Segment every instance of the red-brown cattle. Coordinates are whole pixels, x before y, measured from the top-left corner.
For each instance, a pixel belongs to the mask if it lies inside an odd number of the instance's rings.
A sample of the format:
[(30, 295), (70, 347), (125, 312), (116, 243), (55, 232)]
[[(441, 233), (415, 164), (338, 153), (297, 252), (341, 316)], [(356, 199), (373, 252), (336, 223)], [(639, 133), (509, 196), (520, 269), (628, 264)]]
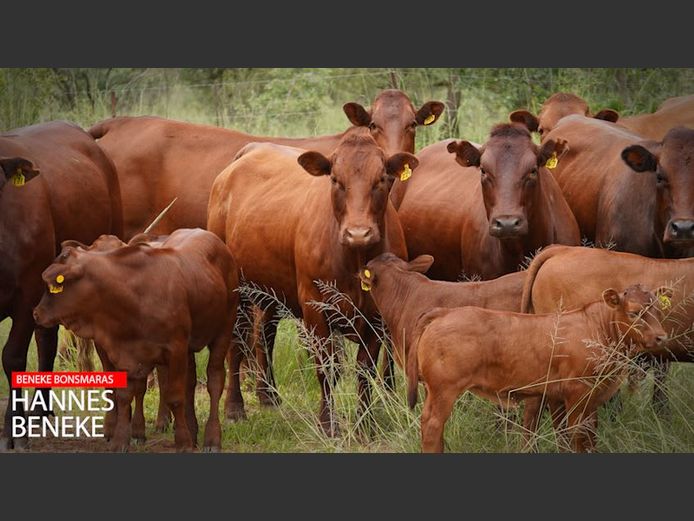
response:
[(412, 338), (416, 322), (421, 315), (435, 307), (451, 308), (472, 305), (489, 309), (519, 312), (525, 277), (525, 272), (512, 273), (490, 281), (459, 282), (434, 281), (423, 275), (430, 267), (435, 259), (429, 255), (422, 255), (408, 262), (390, 253), (384, 253), (368, 262), (365, 269), (360, 272), (362, 289), (369, 292), (375, 303), (383, 320), (387, 326), (394, 344), (395, 359), (403, 370), (408, 351), (412, 344)]
[[(597, 408), (616, 392), (626, 373), (624, 359), (634, 356), (639, 350), (657, 348), (668, 338), (660, 323), (660, 315), (655, 294), (637, 285), (629, 287), (622, 293), (612, 289), (604, 289), (601, 300), (564, 314), (533, 315), (490, 310), (474, 307), (452, 308), (436, 308), (422, 316), (416, 325), (412, 349), (407, 361), (408, 401), (411, 408), (416, 404), (418, 379), (423, 380), (427, 393), (421, 420), (422, 450), (426, 452), (442, 452), (444, 427), (458, 397), (468, 390), (505, 408), (523, 399), (544, 397), (557, 412), (555, 428), (566, 418), (572, 450), (581, 452), (594, 450), (597, 427)], [(553, 333), (559, 331), (561, 342)]]
[[(337, 433), (332, 411), (331, 391), (339, 375), (331, 365), (335, 352), (329, 317), (312, 303), (327, 300), (315, 282), (319, 280), (334, 283), (339, 291), (349, 296), (366, 321), (376, 318), (377, 311), (372, 301), (360, 288), (356, 274), (361, 266), (382, 252), (392, 252), (404, 258), (407, 253), (397, 214), (389, 200), (388, 194), (394, 179), (406, 169), (415, 170), (419, 161), (410, 153), (398, 153), (388, 157), (367, 130), (355, 129), (346, 135), (329, 158), (318, 152), (267, 144), (253, 144), (224, 170), (215, 181), (210, 198), (208, 228), (222, 238), (233, 252), (245, 280), (274, 291), (296, 316), (302, 317), (309, 330), (313, 330), (318, 346), (312, 346), (322, 393), (320, 412), (321, 426), (328, 435)], [(378, 336), (364, 320), (358, 319), (356, 323), (359, 344), (358, 363), (365, 371), (372, 371), (381, 344)], [(233, 410), (242, 415), (243, 400), (237, 382), (232, 382), (228, 414)], [(365, 373), (359, 372), (359, 392), (362, 405), (369, 402), (369, 386)], [(265, 326), (269, 352), (272, 348), (277, 321), (267, 321)], [(334, 328), (354, 338), (354, 329), (335, 324)], [(238, 372), (238, 358), (232, 375)], [(344, 309), (351, 317), (354, 309)]]
[[(228, 165), (243, 146), (251, 142), (269, 142), (319, 151), (327, 155), (335, 148), (345, 134), (304, 138), (263, 137), (245, 134), (237, 131), (146, 116), (142, 117), (120, 117), (103, 121), (93, 126), (89, 131), (115, 163), (123, 196), (123, 204), (125, 240), (142, 231), (175, 197), (177, 201), (153, 232), (165, 234), (179, 228), (205, 227), (209, 194), (215, 178)], [(445, 108), (441, 102), (427, 102), (418, 111), (404, 93), (398, 90), (385, 90), (376, 97), (369, 111), (357, 103), (346, 103), (343, 108), (351, 123), (356, 126), (367, 128), (388, 156), (401, 151), (414, 153), (416, 126), (434, 123)]]
[(504, 124), (494, 127), (487, 143), (480, 148), (466, 141), (452, 141), (440, 142), (425, 148), (418, 155), (420, 165), (416, 176), (412, 177), (407, 193), (398, 212), (405, 234), (410, 258), (429, 253), (436, 258), (429, 274), (434, 279), (457, 280), (462, 274), (490, 279), (517, 270), (527, 257), (543, 246), (555, 243), (577, 245), (580, 239), (576, 222), (556, 182), (544, 164), (555, 154), (561, 154), (565, 146), (562, 140), (548, 140), (540, 147), (533, 143), (529, 132), (524, 126)]
[(643, 114), (627, 117), (622, 117), (618, 123), (646, 138), (658, 141), (662, 140), (671, 128), (681, 126), (690, 128), (694, 128), (694, 95), (690, 95), (666, 99), (660, 106), (657, 111), (651, 114)]
[(153, 248), (144, 237), (123, 247), (102, 251), (66, 246), (53, 264), (42, 273), (44, 283), (48, 287), (33, 314), (37, 322), (49, 328), (61, 324), (83, 338), (94, 339), (107, 371), (119, 370), (128, 372), (128, 387), (116, 391), (117, 419), (113, 432), (109, 432), (114, 450), (123, 451), (129, 446), (131, 404), (133, 397), (145, 395), (147, 377), (156, 364), (168, 366), (168, 376), (163, 395), (174, 415), (175, 440), (178, 451), (190, 450), (196, 445), (198, 426), (194, 408), (196, 374), (194, 353), (209, 345), (210, 353), (207, 369), (210, 412), (204, 435), (204, 450), (219, 450), (221, 446), (221, 428), (218, 415), (220, 398), (224, 387), (224, 360), (231, 341), (238, 301), (238, 274), (233, 258), (223, 242), (212, 233), (198, 229), (180, 229), (165, 239), (155, 238)]
[[(620, 291), (639, 280), (650, 287), (668, 286), (673, 288), (674, 292), (671, 300), (665, 302), (665, 314), (663, 325), (671, 339), (662, 349), (650, 351), (644, 358), (660, 362), (656, 367), (656, 383), (654, 387), (653, 403), (659, 410), (667, 404), (664, 381), (669, 361), (694, 362), (694, 336), (692, 332), (694, 321), (694, 259), (654, 259), (632, 254), (593, 248), (553, 246), (537, 255), (530, 264), (523, 292), (522, 313), (554, 313), (558, 308), (567, 309), (577, 308), (598, 297), (602, 288), (609, 285)], [(526, 407), (527, 419), (537, 418), (539, 403), (534, 408)]]
[[(37, 327), (32, 316), (32, 309), (38, 302), (44, 290), (41, 273), (57, 255), (61, 241), (71, 238), (89, 243), (104, 233), (122, 234), (122, 219), (118, 181), (113, 165), (89, 135), (75, 125), (62, 122), (53, 122), (13, 130), (0, 135), (0, 272), (0, 320), (11, 316), (13, 325), (2, 353), (4, 370), (9, 382), (12, 371), (25, 371), (28, 348), (32, 333), (36, 334), (39, 358), (39, 371), (52, 371), (57, 348), (57, 327), (45, 328)], [(4, 433), (0, 440), (0, 449), (26, 446), (27, 438), (12, 439), (10, 435), (13, 414), (22, 414), (21, 409), (13, 413), (9, 405), (5, 413)]]
[(566, 140), (568, 149), (552, 171), (580, 227), (582, 236), (600, 245), (613, 244), (615, 249), (655, 257), (683, 257), (692, 255), (694, 248), (694, 129), (676, 128), (669, 131), (662, 142), (644, 141), (642, 137), (615, 124), (579, 116), (566, 116), (547, 136), (545, 140)]

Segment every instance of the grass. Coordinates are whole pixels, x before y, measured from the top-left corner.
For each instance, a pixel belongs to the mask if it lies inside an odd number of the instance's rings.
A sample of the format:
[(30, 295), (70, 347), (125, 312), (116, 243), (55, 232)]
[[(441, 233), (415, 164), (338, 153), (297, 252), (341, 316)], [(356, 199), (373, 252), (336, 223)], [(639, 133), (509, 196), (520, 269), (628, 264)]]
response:
[[(335, 390), (335, 407), (342, 435), (336, 438), (328, 438), (321, 434), (316, 419), (320, 396), (313, 362), (300, 343), (296, 321), (284, 319), (280, 324), (275, 347), (275, 376), (282, 403), (281, 407), (261, 407), (254, 393), (253, 377), (246, 378), (243, 383), (248, 419), (240, 422), (223, 421), (222, 444), (224, 451), (257, 453), (326, 452), (419, 452), (419, 417), (422, 405), (421, 398), (414, 412), (407, 409), (404, 374), (397, 369), (397, 391), (394, 395), (385, 390), (380, 381), (373, 381), (373, 429), (368, 437), (357, 427), (356, 404), (356, 345), (346, 341), (342, 377)], [(668, 380), (671, 414), (668, 419), (659, 418), (649, 403), (653, 384), (651, 374), (639, 384), (635, 392), (622, 390), (622, 408), (611, 420), (608, 406), (600, 409), (597, 449), (601, 452), (628, 453), (653, 453), (692, 452), (694, 447), (694, 367), (690, 364), (672, 364)], [(450, 452), (475, 453), (514, 453), (526, 451), (519, 410), (507, 412), (507, 421), (502, 421), (495, 405), (468, 393), (459, 399), (445, 430), (446, 450)], [(155, 433), (154, 426), (158, 402), (158, 388), (154, 386), (146, 393), (145, 408), (148, 441), (143, 445), (131, 445), (132, 452), (174, 451), (172, 432)], [(200, 429), (200, 441), (209, 409), (209, 402), (205, 385), (207, 353), (206, 349), (196, 356), (198, 380), (196, 392), (196, 408)], [(545, 418), (539, 427), (536, 446), (540, 452), (559, 452), (557, 441), (549, 420)], [(73, 440), (69, 450), (101, 451), (108, 449), (104, 440), (82, 446)], [(70, 359), (58, 358), (55, 370), (76, 370), (75, 363)], [(64, 450), (58, 443), (36, 442), (37, 450)], [(28, 364), (28, 370), (36, 370), (36, 350), (32, 343)], [(4, 343), (9, 327), (9, 320), (0, 324), (0, 343)], [(7, 397), (7, 383), (3, 380), (0, 384), (0, 400)], [(95, 359), (95, 368), (101, 365)]]

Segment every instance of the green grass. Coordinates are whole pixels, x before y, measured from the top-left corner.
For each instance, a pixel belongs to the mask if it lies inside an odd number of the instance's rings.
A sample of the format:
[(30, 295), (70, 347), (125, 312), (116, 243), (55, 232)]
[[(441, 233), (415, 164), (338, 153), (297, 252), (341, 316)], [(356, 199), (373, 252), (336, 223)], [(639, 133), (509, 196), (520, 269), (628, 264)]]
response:
[[(422, 399), (413, 413), (406, 406), (404, 375), (397, 370), (397, 392), (394, 396), (385, 390), (379, 381), (374, 381), (372, 413), (375, 420), (371, 434), (367, 437), (357, 428), (355, 344), (347, 343), (342, 377), (335, 391), (335, 402), (341, 433), (339, 438), (328, 438), (322, 435), (316, 422), (319, 394), (313, 363), (299, 342), (295, 322), (286, 319), (280, 324), (275, 351), (275, 378), (283, 401), (281, 407), (271, 408), (260, 406), (254, 394), (252, 377), (243, 383), (248, 419), (239, 423), (223, 419), (222, 450), (234, 452), (419, 452), (419, 417)], [(673, 364), (668, 381), (672, 412), (670, 419), (660, 419), (649, 404), (653, 378), (648, 376), (633, 393), (623, 389), (623, 407), (614, 420), (609, 419), (607, 407), (600, 410), (598, 438), (599, 452), (658, 453), (691, 452), (694, 448), (694, 367), (690, 364)], [(520, 411), (510, 411), (507, 421), (501, 421), (496, 407), (487, 401), (468, 394), (460, 398), (446, 427), (446, 451), (469, 453), (524, 452), (526, 448), (520, 426)], [(173, 432), (154, 433), (154, 424), (158, 401), (158, 390), (155, 385), (146, 393), (145, 406), (148, 442), (143, 446), (131, 445), (132, 452), (173, 450)], [(209, 402), (205, 385), (205, 366), (208, 354), (205, 350), (197, 355), (198, 386), (196, 392), (196, 409), (200, 428), (199, 443), (209, 411)], [(549, 420), (545, 419), (539, 429), (537, 443), (539, 452), (559, 452)], [(55, 370), (75, 370), (74, 362), (59, 357)], [(9, 320), (0, 324), (0, 343), (4, 343), (9, 327)], [(28, 368), (36, 369), (35, 346), (31, 345)], [(7, 398), (7, 383), (3, 380), (0, 384), (0, 398)], [(106, 450), (106, 442), (100, 442), (92, 450)]]

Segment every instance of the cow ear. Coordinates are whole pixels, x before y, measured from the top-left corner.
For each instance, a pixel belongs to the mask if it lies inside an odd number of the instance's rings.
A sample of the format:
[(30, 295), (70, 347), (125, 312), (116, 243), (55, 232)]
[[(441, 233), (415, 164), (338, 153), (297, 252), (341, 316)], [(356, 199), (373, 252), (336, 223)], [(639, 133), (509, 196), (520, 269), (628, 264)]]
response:
[(6, 180), (18, 187), (22, 186), (40, 173), (39, 169), (35, 167), (31, 161), (20, 157), (15, 157), (11, 158), (0, 158), (0, 166), (4, 173)]
[(88, 247), (82, 243), (76, 240), (65, 240), (61, 242), (61, 249), (64, 249), (68, 247), (87, 249)]
[(518, 110), (511, 113), (509, 117), (511, 122), (521, 124), (525, 126), (529, 131), (534, 132), (538, 131), (539, 125), (539, 120), (536, 116), (529, 112), (525, 110)]
[(644, 172), (646, 171), (655, 172), (657, 168), (658, 160), (657, 156), (641, 145), (633, 145), (626, 148), (622, 151), (621, 156), (625, 163), (636, 172)]
[(554, 168), (556, 165), (559, 158), (569, 150), (568, 143), (566, 140), (560, 139), (555, 140), (551, 139), (542, 144), (538, 153), (537, 163), (539, 167), (545, 167), (551, 158), (555, 165), (549, 165), (549, 168)]
[(343, 110), (352, 124), (358, 127), (368, 126), (372, 120), (371, 116), (367, 110), (361, 105), (355, 102), (350, 102), (343, 105)]
[(619, 307), (621, 301), (619, 293), (615, 289), (610, 288), (605, 290), (602, 295), (603, 301), (611, 308), (615, 309)]
[(670, 299), (673, 297), (673, 289), (670, 287), (666, 286), (662, 286), (658, 288), (657, 288), (654, 293), (655, 293), (656, 297), (661, 298), (661, 297), (665, 298)]
[(447, 146), (448, 152), (456, 154), (456, 160), (461, 166), (466, 167), (472, 166), (479, 167), (480, 165), (481, 153), (479, 149), (467, 141), (459, 141), (461, 142), (452, 141)]
[(331, 164), (329, 160), (319, 152), (310, 151), (302, 154), (297, 158), (298, 163), (310, 174), (314, 176), (319, 176), (330, 175), (331, 171)]
[(408, 270), (423, 273), (427, 272), (433, 263), (434, 261), (434, 257), (430, 255), (420, 255), (408, 263)]
[(445, 109), (445, 105), (441, 102), (435, 101), (428, 101), (417, 112), (415, 118), (418, 125), (423, 125), (427, 126), (436, 122)]
[(610, 122), (617, 122), (619, 118), (619, 113), (611, 109), (603, 109), (593, 116), (594, 119), (602, 120)]
[(405, 180), (410, 176), (406, 174), (411, 174), (411, 171), (417, 167), (419, 163), (418, 159), (412, 154), (405, 152), (395, 154), (387, 159), (385, 165), (387, 174), (391, 176), (398, 176)]

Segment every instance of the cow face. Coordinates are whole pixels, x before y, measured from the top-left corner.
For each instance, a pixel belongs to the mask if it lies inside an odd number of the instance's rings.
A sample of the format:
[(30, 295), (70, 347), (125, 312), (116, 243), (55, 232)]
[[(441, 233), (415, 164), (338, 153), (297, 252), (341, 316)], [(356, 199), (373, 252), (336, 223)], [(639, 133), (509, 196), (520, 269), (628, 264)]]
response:
[(425, 104), (417, 111), (406, 94), (399, 90), (391, 89), (380, 93), (373, 102), (371, 111), (367, 111), (362, 105), (354, 102), (348, 103), (343, 106), (343, 110), (352, 124), (358, 127), (367, 127), (378, 145), (389, 155), (404, 151), (414, 154), (416, 129), (419, 125), (429, 126), (436, 122), (446, 106), (442, 102), (430, 101)]
[(659, 222), (664, 229), (663, 242), (688, 247), (694, 244), (694, 129), (679, 127), (670, 130), (661, 143), (651, 142), (644, 142), (625, 148), (621, 155), (626, 164), (637, 172), (649, 172), (656, 177)]
[(30, 160), (19, 157), (13, 157), (11, 158), (0, 158), (0, 191), (4, 189), (5, 185), (10, 184), (16, 187), (22, 187), (28, 182), (35, 178), (40, 173)]
[[(522, 124), (528, 128), (531, 132), (536, 130), (542, 137), (552, 130), (562, 118), (575, 114), (591, 117), (589, 111), (588, 104), (581, 98), (573, 94), (560, 92), (552, 95), (545, 101), (537, 117), (529, 112), (524, 110), (519, 110), (511, 113), (510, 118), (512, 122)], [(609, 109), (603, 109), (593, 116), (594, 118), (612, 122), (616, 122), (620, 116), (616, 111)]]
[(448, 151), (456, 154), (456, 161), (464, 167), (475, 166), (479, 168), (483, 198), (488, 220), (490, 235), (502, 239), (518, 238), (527, 235), (529, 230), (528, 216), (531, 212), (540, 182), (539, 172), (551, 157), (560, 156), (566, 148), (566, 142), (550, 140), (539, 147), (532, 142), (530, 134), (526, 129), (518, 125), (498, 125), (492, 131), (489, 141), (479, 149), (467, 141), (449, 143)]
[(353, 248), (366, 248), (380, 242), (382, 235), (389, 190), (396, 176), (400, 176), (406, 169), (413, 170), (419, 165), (416, 157), (408, 153), (398, 153), (386, 159), (383, 152), (369, 135), (358, 131), (343, 140), (329, 159), (317, 152), (307, 152), (298, 157), (298, 162), (309, 174), (316, 176), (329, 176), (331, 189), (332, 208), (339, 227), (339, 241), (345, 246)]
[(78, 317), (84, 314), (85, 308), (84, 303), (89, 301), (88, 285), (84, 279), (83, 251), (80, 247), (72, 245), (63, 246), (61, 253), (49, 267), (42, 274), (42, 278), (47, 287), (40, 302), (35, 308), (33, 313), (36, 323), (43, 327), (51, 327), (61, 324), (75, 332), (78, 328)]
[(386, 252), (376, 257), (367, 263), (366, 267), (362, 268), (358, 274), (361, 284), (362, 290), (369, 291), (377, 285), (384, 272), (390, 269), (398, 269), (404, 271), (410, 271), (420, 273), (426, 273), (434, 261), (434, 257), (430, 255), (421, 255), (409, 262), (404, 260), (389, 252)]
[(603, 292), (603, 301), (614, 311), (613, 324), (617, 326), (624, 339), (630, 343), (646, 349), (654, 349), (662, 345), (667, 339), (667, 335), (662, 326), (663, 310), (670, 306), (670, 300), (672, 296), (672, 290), (668, 288), (660, 288), (654, 292), (644, 289), (639, 284), (628, 287), (622, 294), (613, 289), (608, 289)]

